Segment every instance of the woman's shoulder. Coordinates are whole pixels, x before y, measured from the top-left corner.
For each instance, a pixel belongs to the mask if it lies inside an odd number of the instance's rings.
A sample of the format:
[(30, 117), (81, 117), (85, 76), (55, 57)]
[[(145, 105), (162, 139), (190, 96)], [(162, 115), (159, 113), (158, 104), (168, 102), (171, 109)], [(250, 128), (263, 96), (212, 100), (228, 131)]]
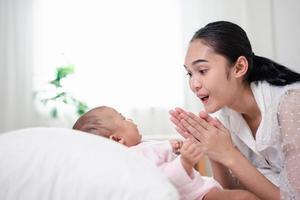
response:
[(282, 109), (283, 106), (285, 110), (287, 105), (291, 106), (290, 107), (294, 105), (298, 105), (298, 103), (300, 99), (300, 83), (295, 83), (290, 85), (284, 86), (280, 91), (279, 90), (277, 95), (278, 97), (278, 108), (279, 110)]
[(272, 85), (266, 82), (261, 83), (261, 84), (265, 84), (269, 85), (269, 87), (270, 89), (276, 91), (274, 92), (279, 92), (281, 94), (288, 92), (286, 91), (295, 90), (300, 90), (300, 81), (298, 82), (297, 82), (290, 84), (282, 86), (280, 86)]
[(299, 110), (300, 91), (300, 89), (295, 88), (291, 88), (287, 90), (281, 95), (279, 102), (278, 107), (279, 114), (282, 114), (284, 112), (289, 112), (293, 111), (294, 113), (295, 109), (298, 110)]
[(300, 90), (300, 81), (290, 84), (282, 86), (273, 85), (269, 83), (266, 81), (256, 81), (251, 83), (250, 86), (253, 92), (254, 91), (264, 91), (268, 90), (277, 91), (275, 92), (290, 90), (292, 89), (297, 90), (297, 89)]
[(291, 98), (298, 98), (299, 100), (300, 94), (300, 82), (298, 82), (291, 84), (283, 86), (279, 86), (273, 85), (265, 81), (261, 81), (259, 82), (251, 83), (251, 88), (256, 99), (258, 99), (258, 97), (262, 97), (263, 100), (264, 98), (264, 102), (268, 102), (269, 106), (273, 106), (277, 107), (281, 102)]

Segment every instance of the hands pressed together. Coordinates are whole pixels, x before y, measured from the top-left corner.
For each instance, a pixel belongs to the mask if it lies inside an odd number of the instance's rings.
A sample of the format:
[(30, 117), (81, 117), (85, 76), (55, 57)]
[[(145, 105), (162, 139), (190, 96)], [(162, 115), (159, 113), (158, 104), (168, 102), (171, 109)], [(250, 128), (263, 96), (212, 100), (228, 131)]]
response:
[(171, 116), (170, 119), (175, 125), (177, 130), (183, 137), (187, 138), (191, 142), (187, 142), (186, 146), (191, 145), (193, 145), (195, 150), (189, 152), (187, 146), (185, 151), (192, 156), (198, 154), (201, 156), (202, 154), (207, 155), (211, 159), (222, 164), (226, 165), (226, 162), (230, 162), (231, 153), (235, 148), (232, 142), (231, 138), (230, 133), (217, 119), (213, 118), (204, 112), (200, 112), (198, 116), (190, 112), (188, 112), (180, 108), (176, 108), (169, 112)]

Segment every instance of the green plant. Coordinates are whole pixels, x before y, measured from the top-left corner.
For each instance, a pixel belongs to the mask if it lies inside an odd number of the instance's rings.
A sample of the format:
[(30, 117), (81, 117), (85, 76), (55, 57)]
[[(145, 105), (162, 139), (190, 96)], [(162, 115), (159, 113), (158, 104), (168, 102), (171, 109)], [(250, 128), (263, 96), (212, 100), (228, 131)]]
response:
[[(77, 99), (67, 92), (64, 88), (62, 84), (62, 80), (63, 80), (68, 76), (74, 73), (75, 72), (74, 67), (74, 65), (65, 65), (58, 67), (56, 70), (55, 79), (49, 81), (50, 86), (54, 86), (55, 90), (54, 95), (49, 97), (40, 99), (41, 102), (46, 106), (51, 103), (54, 105), (50, 112), (51, 116), (54, 118), (58, 118), (58, 115), (59, 109), (57, 105), (62, 104), (71, 106), (76, 109), (76, 113), (79, 117), (80, 116), (86, 112), (88, 108), (87, 104)], [(34, 96), (37, 96), (39, 92)]]

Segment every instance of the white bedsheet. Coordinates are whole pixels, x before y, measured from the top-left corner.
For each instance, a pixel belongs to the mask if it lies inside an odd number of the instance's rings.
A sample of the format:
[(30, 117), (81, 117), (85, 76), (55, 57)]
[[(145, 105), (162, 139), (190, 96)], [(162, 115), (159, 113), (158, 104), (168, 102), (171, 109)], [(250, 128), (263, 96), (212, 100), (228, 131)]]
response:
[(175, 188), (168, 181), (159, 171), (121, 145), (101, 137), (68, 129), (58, 128), (31, 128), (0, 134), (0, 200), (7, 200), (105, 200), (133, 200), (137, 199), (142, 200), (175, 200), (179, 198)]

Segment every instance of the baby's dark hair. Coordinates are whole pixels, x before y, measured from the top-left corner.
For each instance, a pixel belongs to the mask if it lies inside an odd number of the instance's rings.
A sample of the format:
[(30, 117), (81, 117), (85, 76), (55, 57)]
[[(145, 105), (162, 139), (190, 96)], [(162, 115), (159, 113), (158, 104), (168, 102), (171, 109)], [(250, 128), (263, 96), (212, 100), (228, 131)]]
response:
[(82, 131), (105, 137), (108, 137), (113, 134), (114, 130), (115, 130), (116, 126), (113, 121), (111, 116), (105, 112), (113, 108), (111, 108), (106, 106), (99, 106), (101, 107), (96, 107), (90, 110), (84, 114), (79, 118), (78, 119), (73, 126), (73, 129)]

